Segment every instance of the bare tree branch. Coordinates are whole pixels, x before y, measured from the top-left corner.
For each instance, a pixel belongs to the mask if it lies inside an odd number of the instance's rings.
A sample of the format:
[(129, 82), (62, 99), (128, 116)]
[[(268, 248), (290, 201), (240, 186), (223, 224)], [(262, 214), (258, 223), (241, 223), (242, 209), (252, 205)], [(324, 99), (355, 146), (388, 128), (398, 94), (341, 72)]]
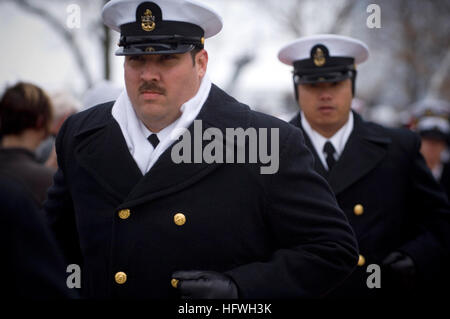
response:
[(75, 40), (71, 32), (69, 32), (61, 22), (47, 11), (25, 0), (10, 1), (31, 13), (35, 14), (43, 18), (51, 26), (54, 31), (60, 34), (60, 35), (68, 45), (83, 76), (87, 87), (91, 87), (93, 85), (93, 81), (91, 75), (83, 57), (81, 51), (77, 45)]

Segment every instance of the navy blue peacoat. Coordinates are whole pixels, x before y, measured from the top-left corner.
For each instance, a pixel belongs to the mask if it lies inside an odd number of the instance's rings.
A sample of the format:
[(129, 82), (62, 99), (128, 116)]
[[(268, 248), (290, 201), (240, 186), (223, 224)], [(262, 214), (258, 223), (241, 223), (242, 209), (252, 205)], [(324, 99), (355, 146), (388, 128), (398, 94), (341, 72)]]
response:
[[(450, 250), (449, 206), (446, 196), (433, 177), (420, 153), (420, 137), (412, 131), (401, 128), (387, 128), (364, 120), (354, 111), (354, 128), (339, 159), (329, 173), (324, 168), (309, 137), (304, 133), (306, 144), (312, 150), (315, 160), (315, 170), (327, 179), (356, 234), (362, 261), (349, 279), (338, 289), (333, 292), (329, 297), (393, 297), (394, 291), (388, 289), (381, 270), (381, 289), (368, 288), (367, 279), (372, 272), (367, 272), (367, 266), (371, 264), (382, 266), (383, 259), (391, 252), (398, 251), (410, 256), (414, 262), (417, 272), (416, 291), (402, 291), (411, 295), (440, 295), (448, 281), (447, 267)], [(289, 122), (302, 129), (300, 113)], [(402, 295), (397, 293), (396, 298)]]

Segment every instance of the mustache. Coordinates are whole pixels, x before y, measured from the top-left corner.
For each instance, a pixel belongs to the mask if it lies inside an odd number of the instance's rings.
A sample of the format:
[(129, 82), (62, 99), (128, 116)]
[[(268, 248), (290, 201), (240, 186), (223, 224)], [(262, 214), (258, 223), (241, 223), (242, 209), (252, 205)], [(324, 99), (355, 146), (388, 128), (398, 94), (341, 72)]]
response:
[(155, 83), (153, 82), (144, 82), (139, 88), (139, 92), (141, 93), (145, 91), (150, 91), (161, 94), (165, 94), (166, 92), (166, 90)]

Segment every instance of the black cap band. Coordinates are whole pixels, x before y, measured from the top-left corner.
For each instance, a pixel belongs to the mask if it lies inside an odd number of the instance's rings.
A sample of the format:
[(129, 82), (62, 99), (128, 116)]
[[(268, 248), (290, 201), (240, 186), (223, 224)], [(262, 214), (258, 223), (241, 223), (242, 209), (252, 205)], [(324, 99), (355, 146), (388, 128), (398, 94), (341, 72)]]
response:
[(439, 140), (447, 142), (449, 141), (449, 135), (443, 132), (437, 128), (433, 128), (433, 129), (420, 130), (419, 133), (423, 138), (427, 138), (433, 140)]
[(121, 34), (119, 45), (122, 48), (117, 51), (116, 55), (166, 54), (183, 53), (190, 51), (196, 47), (199, 48), (204, 48), (204, 30), (199, 26), (188, 22), (164, 20), (160, 7), (156, 4), (152, 2), (144, 2), (137, 7), (136, 14), (136, 21), (129, 23), (120, 26)]
[(354, 75), (355, 67), (354, 58), (350, 57), (330, 56), (328, 48), (324, 45), (318, 44), (311, 49), (309, 58), (296, 61), (293, 63), (294, 69), (294, 79), (297, 84), (304, 83), (327, 82), (334, 82), (341, 81)]

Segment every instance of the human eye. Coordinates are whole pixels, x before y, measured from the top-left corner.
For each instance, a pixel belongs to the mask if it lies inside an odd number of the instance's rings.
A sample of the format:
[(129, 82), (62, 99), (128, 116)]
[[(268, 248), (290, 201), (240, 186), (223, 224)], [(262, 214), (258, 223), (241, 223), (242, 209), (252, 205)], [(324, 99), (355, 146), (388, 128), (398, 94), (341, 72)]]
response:
[(166, 61), (175, 60), (177, 57), (173, 54), (165, 54), (167, 55), (162, 55), (161, 58), (161, 60)]
[(142, 59), (144, 58), (140, 55), (132, 55), (134, 56), (129, 56), (126, 58), (130, 61), (136, 61), (136, 62), (144, 60)]

